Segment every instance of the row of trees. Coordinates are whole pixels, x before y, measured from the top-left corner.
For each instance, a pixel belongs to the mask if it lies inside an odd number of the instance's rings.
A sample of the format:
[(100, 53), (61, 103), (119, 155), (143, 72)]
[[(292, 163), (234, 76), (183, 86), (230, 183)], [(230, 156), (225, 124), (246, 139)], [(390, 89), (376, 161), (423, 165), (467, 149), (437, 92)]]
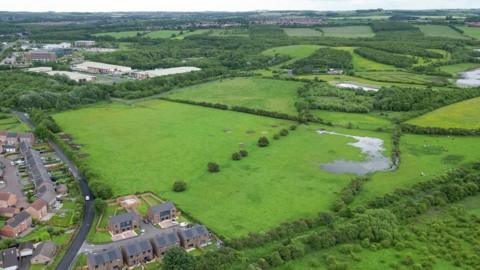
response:
[(465, 136), (480, 136), (480, 129), (473, 129), (455, 128), (451, 128), (429, 127), (422, 127), (415, 125), (404, 123), (401, 124), (401, 129), (405, 132), (418, 134), (441, 135)]
[(377, 62), (391, 65), (402, 68), (406, 68), (411, 66), (417, 63), (417, 61), (415, 58), (403, 55), (395, 54), (387, 52), (380, 50), (368, 48), (362, 47), (364, 48), (357, 48), (354, 52), (366, 58)]
[(348, 51), (337, 50), (330, 48), (320, 48), (312, 55), (308, 57), (300, 59), (289, 65), (285, 66), (285, 68), (292, 69), (295, 74), (325, 73), (329, 69), (338, 69), (349, 70), (353, 69), (352, 56)]

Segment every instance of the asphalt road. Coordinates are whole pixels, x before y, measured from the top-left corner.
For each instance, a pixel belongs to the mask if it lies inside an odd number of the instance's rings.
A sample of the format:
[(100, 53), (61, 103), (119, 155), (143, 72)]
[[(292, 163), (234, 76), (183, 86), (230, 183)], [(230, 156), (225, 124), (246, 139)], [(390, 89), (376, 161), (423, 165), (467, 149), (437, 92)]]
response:
[[(49, 139), (49, 143), (60, 159), (67, 164), (75, 179), (77, 179), (84, 198), (89, 195), (90, 199), (91, 200), (85, 201), (85, 204), (82, 222), (68, 249), (59, 263), (56, 268), (58, 270), (62, 270), (71, 269), (72, 265), (77, 254), (86, 238), (94, 219), (95, 212), (93, 199), (94, 199), (85, 177), (81, 174), (75, 165), (64, 153), (59, 146)], [(19, 112), (14, 113), (26, 124), (33, 129), (34, 125), (25, 113)]]

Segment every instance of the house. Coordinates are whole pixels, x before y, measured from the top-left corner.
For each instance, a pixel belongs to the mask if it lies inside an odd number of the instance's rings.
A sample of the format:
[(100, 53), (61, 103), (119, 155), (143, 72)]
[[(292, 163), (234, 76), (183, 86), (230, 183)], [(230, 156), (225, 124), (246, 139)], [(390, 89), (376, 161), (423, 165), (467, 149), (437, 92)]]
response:
[(98, 253), (93, 253), (89, 255), (87, 260), (88, 262), (88, 270), (118, 270), (124, 268), (124, 263), (122, 254), (119, 248), (114, 248)]
[(34, 247), (32, 242), (30, 241), (26, 241), (28, 242), (24, 242), (20, 243), (20, 244), (18, 248), (19, 257), (24, 257), (33, 255)]
[(18, 236), (29, 228), (32, 224), (32, 219), (31, 215), (27, 212), (26, 211), (22, 211), (22, 212), (7, 220), (5, 225), (0, 229), (0, 235), (8, 237), (16, 237)]
[(6, 131), (0, 131), (0, 145), (2, 145), (6, 143), (6, 140), (8, 132)]
[(122, 251), (126, 262), (128, 266), (133, 266), (153, 260), (153, 249), (151, 243), (147, 240), (139, 240), (137, 241), (132, 241), (128, 243), (123, 247)]
[(74, 41), (74, 46), (77, 47), (91, 47), (95, 46), (96, 42), (91, 40), (77, 40), (79, 41)]
[(14, 270), (19, 269), (19, 262), (17, 250), (16, 248), (11, 248), (0, 251), (0, 268), (4, 270)]
[(6, 144), (2, 146), (2, 152), (5, 153), (14, 153), (18, 150), (17, 149), (16, 145), (14, 145)]
[(31, 260), (31, 264), (46, 264), (50, 262), (54, 257), (56, 252), (56, 248), (55, 243), (49, 240), (43, 242), (35, 248)]
[(15, 207), (3, 207), (5, 208), (0, 208), (0, 216), (4, 217), (11, 218), (15, 215), (19, 213), (19, 209)]
[(178, 232), (180, 238), (180, 242), (182, 246), (186, 249), (196, 248), (199, 247), (203, 247), (209, 244), (210, 244), (210, 238), (209, 233), (205, 226), (203, 225), (195, 224), (193, 227), (187, 228)]
[(28, 212), (31, 215), (33, 219), (39, 220), (46, 216), (48, 213), (48, 205), (43, 199), (39, 198), (38, 198), (24, 211)]
[(167, 202), (157, 205), (155, 205), (149, 208), (147, 213), (148, 217), (148, 218), (153, 224), (157, 224), (163, 221), (168, 220), (175, 220), (177, 214), (177, 210), (175, 206), (172, 202)]
[(18, 141), (20, 142), (24, 142), (28, 144), (29, 145), (34, 145), (35, 143), (35, 137), (33, 133), (27, 132), (23, 132), (25, 133), (18, 133)]
[(140, 217), (135, 213), (131, 212), (130, 213), (126, 213), (121, 215), (113, 216), (109, 219), (109, 224), (108, 228), (109, 230), (113, 235), (125, 232), (126, 231), (134, 230), (139, 228), (140, 221)]
[(17, 203), (17, 197), (14, 193), (8, 192), (0, 192), (0, 208), (5, 208), (13, 206)]
[(18, 142), (17, 133), (13, 132), (8, 132), (6, 138), (6, 143), (4, 144), (9, 145), (17, 145)]
[(56, 197), (56, 193), (53, 186), (50, 184), (43, 184), (37, 191), (37, 197), (43, 200), (47, 203), (48, 207), (50, 208), (54, 207), (57, 201)]
[(181, 245), (180, 244), (180, 240), (176, 232), (172, 231), (170, 232), (157, 234), (150, 240), (154, 250), (155, 255), (160, 258), (162, 258), (167, 250), (173, 247)]

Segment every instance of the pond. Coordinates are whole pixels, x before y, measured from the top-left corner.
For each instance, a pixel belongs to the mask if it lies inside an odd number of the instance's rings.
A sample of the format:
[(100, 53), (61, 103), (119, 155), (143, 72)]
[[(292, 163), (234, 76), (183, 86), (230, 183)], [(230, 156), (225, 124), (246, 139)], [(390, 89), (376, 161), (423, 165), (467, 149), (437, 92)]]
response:
[(390, 158), (384, 156), (384, 141), (378, 138), (356, 136), (321, 130), (317, 132), (322, 135), (323, 134), (335, 135), (347, 137), (355, 139), (357, 141), (348, 144), (359, 149), (367, 156), (366, 160), (360, 161), (336, 160), (330, 163), (321, 164), (321, 167), (328, 172), (339, 173), (351, 173), (359, 175), (363, 175), (379, 171), (389, 171), (395, 169), (395, 165), (392, 163)]
[(371, 91), (377, 92), (379, 89), (380, 88), (376, 88), (367, 86), (363, 86), (358, 84), (350, 83), (340, 83), (335, 86), (342, 88), (345, 88), (358, 90)]
[(464, 72), (461, 74), (461, 78), (457, 80), (456, 84), (461, 87), (476, 87), (480, 86), (480, 69), (474, 69), (476, 70), (472, 70)]

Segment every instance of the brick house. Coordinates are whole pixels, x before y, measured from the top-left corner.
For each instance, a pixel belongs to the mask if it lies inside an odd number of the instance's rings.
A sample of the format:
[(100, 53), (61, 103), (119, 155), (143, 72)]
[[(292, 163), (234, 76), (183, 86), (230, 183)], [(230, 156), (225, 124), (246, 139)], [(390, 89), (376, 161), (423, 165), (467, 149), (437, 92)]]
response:
[(17, 208), (13, 207), (3, 207), (5, 208), (0, 208), (0, 216), (2, 217), (11, 218), (20, 212), (21, 211)]
[(31, 215), (27, 212), (26, 211), (22, 211), (22, 212), (7, 220), (5, 224), (0, 230), (0, 235), (8, 237), (15, 237), (19, 236), (22, 232), (26, 231), (32, 224), (32, 219)]
[(121, 252), (119, 248), (114, 248), (98, 253), (90, 254), (88, 257), (88, 270), (116, 270), (123, 269), (124, 265), (123, 257)]
[(0, 192), (0, 208), (5, 208), (13, 206), (17, 203), (17, 197), (15, 194), (8, 192)]
[(200, 248), (205, 246), (211, 243), (210, 240), (209, 232), (208, 231), (204, 225), (195, 224), (193, 227), (187, 228), (178, 232), (180, 238), (180, 242), (182, 246), (186, 249), (196, 248)]
[(174, 231), (170, 231), (172, 232), (162, 233), (158, 234), (150, 240), (155, 254), (158, 258), (162, 258), (167, 250), (173, 247), (181, 245), (180, 244), (180, 240), (176, 232)]
[(135, 213), (127, 213), (122, 215), (112, 216), (109, 220), (108, 230), (114, 235), (127, 231), (134, 230), (139, 228), (140, 221), (140, 217)]
[(128, 266), (133, 266), (151, 261), (154, 258), (152, 245), (149, 240), (144, 240), (132, 241), (123, 246), (122, 253), (123, 251), (124, 258)]
[(157, 224), (163, 221), (170, 220), (175, 220), (177, 214), (177, 210), (175, 206), (172, 202), (167, 202), (162, 204), (151, 206), (148, 210), (148, 218), (153, 224)]
[(26, 211), (31, 215), (33, 219), (37, 219), (37, 220), (41, 219), (47, 215), (48, 213), (48, 205), (43, 199), (39, 198), (38, 198), (24, 211)]

